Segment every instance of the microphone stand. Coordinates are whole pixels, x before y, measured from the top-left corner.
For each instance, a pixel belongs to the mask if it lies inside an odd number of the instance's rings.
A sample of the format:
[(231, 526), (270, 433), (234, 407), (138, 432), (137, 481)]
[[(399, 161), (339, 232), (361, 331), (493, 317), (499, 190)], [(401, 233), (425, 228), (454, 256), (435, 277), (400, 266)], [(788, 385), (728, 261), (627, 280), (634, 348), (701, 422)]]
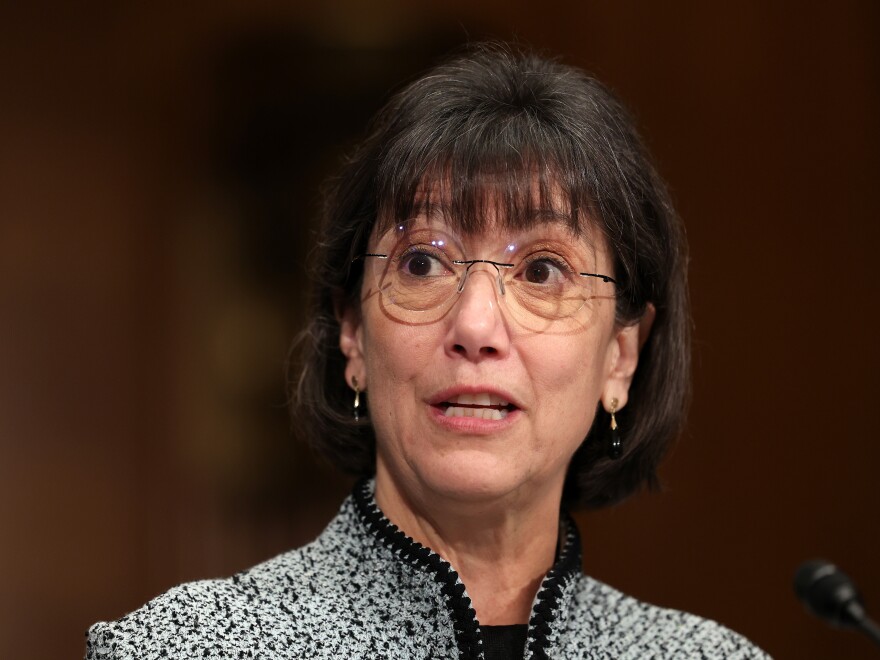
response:
[(854, 626), (866, 634), (880, 647), (880, 626), (868, 616), (864, 607), (858, 601), (852, 601), (845, 608), (847, 613), (852, 621)]

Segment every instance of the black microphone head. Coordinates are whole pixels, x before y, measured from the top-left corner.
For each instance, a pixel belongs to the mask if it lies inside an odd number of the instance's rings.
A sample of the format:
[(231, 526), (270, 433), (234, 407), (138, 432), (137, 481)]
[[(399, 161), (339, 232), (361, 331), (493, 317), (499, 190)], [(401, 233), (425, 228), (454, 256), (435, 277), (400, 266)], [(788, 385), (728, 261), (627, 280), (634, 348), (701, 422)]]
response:
[(858, 626), (864, 615), (864, 608), (859, 593), (848, 577), (834, 565), (824, 560), (816, 560), (803, 563), (796, 572), (794, 582), (794, 590), (800, 600), (817, 616), (837, 626)]

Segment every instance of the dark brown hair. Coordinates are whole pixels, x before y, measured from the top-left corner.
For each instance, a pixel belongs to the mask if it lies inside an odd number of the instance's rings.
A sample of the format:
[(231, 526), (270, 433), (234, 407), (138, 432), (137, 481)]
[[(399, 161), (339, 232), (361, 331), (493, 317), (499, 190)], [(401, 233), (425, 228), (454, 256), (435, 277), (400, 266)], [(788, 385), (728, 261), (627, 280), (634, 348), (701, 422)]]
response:
[(368, 420), (352, 418), (352, 392), (345, 380), (335, 309), (341, 304), (358, 305), (362, 268), (356, 257), (366, 251), (366, 243), (377, 223), (408, 221), (427, 184), (441, 185), (457, 230), (465, 233), (479, 231), (487, 221), (486, 204), (494, 203), (502, 223), (515, 227), (536, 223), (534, 211), (561, 192), (572, 227), (577, 233), (592, 225), (603, 233), (612, 255), (617, 286), (617, 319), (620, 324), (638, 323), (650, 302), (657, 310), (652, 331), (641, 352), (627, 406), (616, 415), (624, 443), (624, 455), (615, 461), (606, 456), (604, 440), (610, 417), (598, 406), (594, 425), (571, 461), (563, 498), (568, 505), (600, 506), (619, 501), (643, 485), (657, 486), (656, 469), (669, 444), (681, 430), (689, 394), (690, 328), (686, 279), (686, 243), (679, 218), (627, 112), (607, 88), (581, 70), (503, 45), (476, 45), (415, 80), (393, 96), (376, 117), (366, 137), (327, 191), (320, 240), (314, 255), (312, 312), (299, 344), (301, 374), (291, 403), (317, 451), (346, 472), (367, 476), (375, 471), (375, 436)]

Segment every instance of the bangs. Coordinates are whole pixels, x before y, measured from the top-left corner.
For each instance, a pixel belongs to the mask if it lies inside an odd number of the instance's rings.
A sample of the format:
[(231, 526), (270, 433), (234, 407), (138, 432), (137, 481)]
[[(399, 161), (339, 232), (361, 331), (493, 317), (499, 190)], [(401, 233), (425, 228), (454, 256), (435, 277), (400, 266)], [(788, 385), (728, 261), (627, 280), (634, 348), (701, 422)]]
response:
[[(588, 231), (597, 218), (593, 168), (588, 154), (568, 136), (564, 138), (553, 124), (543, 122), (526, 108), (507, 108), (506, 117), (499, 122), (497, 112), (462, 112), (460, 116), (446, 116), (444, 121), (415, 122), (409, 131), (399, 132), (384, 152), (377, 171), (376, 201), (377, 207), (376, 229), (380, 235), (395, 225), (406, 224), (419, 216), (437, 214), (454, 230), (464, 235), (481, 233), (490, 227), (519, 231), (546, 222), (563, 222), (576, 237)], [(424, 125), (436, 127), (431, 135), (424, 135)]]

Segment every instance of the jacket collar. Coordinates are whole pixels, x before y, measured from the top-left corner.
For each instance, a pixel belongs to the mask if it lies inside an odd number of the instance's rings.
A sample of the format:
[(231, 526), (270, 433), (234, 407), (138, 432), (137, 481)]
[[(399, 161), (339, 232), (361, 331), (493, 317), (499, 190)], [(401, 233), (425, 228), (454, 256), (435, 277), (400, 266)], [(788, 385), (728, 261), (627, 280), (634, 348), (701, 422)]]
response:
[[(482, 657), (479, 623), (464, 585), (450, 563), (429, 548), (413, 540), (385, 517), (374, 500), (374, 480), (366, 479), (355, 485), (353, 496), (356, 510), (361, 521), (370, 533), (402, 560), (432, 574), (446, 600), (454, 626), (460, 660), (476, 660)], [(581, 565), (580, 537), (574, 521), (567, 513), (563, 513), (560, 522), (560, 539), (557, 560), (540, 585), (532, 609), (529, 625), (526, 658), (546, 658), (554, 621), (557, 620), (565, 588), (580, 573)]]

